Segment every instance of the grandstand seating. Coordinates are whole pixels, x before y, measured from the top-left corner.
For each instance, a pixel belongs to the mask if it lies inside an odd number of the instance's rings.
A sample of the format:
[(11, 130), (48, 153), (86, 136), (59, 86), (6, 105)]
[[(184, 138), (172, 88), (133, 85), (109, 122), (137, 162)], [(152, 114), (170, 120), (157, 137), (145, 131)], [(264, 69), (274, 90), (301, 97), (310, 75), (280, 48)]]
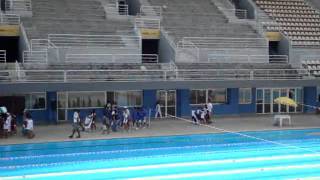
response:
[(320, 57), (311, 57), (306, 60), (303, 60), (302, 62), (302, 66), (310, 72), (310, 74), (311, 74), (317, 77), (320, 77)]
[(308, 3), (318, 10), (320, 10), (320, 1), (316, 0), (307, 0)]
[(47, 38), (49, 34), (86, 34), (95, 35), (114, 34), (118, 31), (131, 31), (134, 26), (128, 19), (116, 20), (106, 18), (105, 12), (100, 2), (92, 0), (89, 4), (87, 0), (57, 0), (53, 1), (49, 0), (32, 0), (33, 18), (23, 18), (22, 20), (26, 30), (29, 39), (40, 39)]
[(293, 46), (320, 46), (320, 32), (319, 34), (320, 26), (320, 14), (308, 4), (303, 0), (255, 0), (256, 4), (267, 14), (274, 20), (277, 22), (277, 25), (272, 25), (267, 29), (270, 31), (281, 31), (290, 38)]
[[(267, 55), (267, 43), (250, 25), (243, 23), (230, 23), (226, 17), (211, 0), (202, 0), (198, 1), (188, 0), (177, 0), (173, 1), (165, 0), (149, 0), (150, 4), (154, 6), (162, 6), (162, 20), (161, 24), (163, 28), (169, 36), (168, 36), (174, 43), (178, 45), (176, 52), (178, 52), (175, 58), (176, 62), (188, 61), (190, 62), (193, 56), (197, 61), (207, 61), (209, 52), (214, 49), (238, 49), (242, 50), (242, 53), (248, 54), (252, 53), (242, 47), (255, 47), (255, 53), (258, 54)], [(243, 38), (248, 38), (257, 39), (257, 42), (248, 42)], [(192, 40), (184, 41), (184, 39), (190, 37), (194, 37)], [(236, 39), (237, 43), (228, 43), (234, 39)], [(197, 53), (200, 54), (197, 60), (195, 57)], [(218, 36), (219, 40), (211, 40), (217, 38)]]
[[(116, 19), (107, 17), (105, 10), (100, 1), (93, 0), (89, 2), (85, 0), (32, 0), (33, 17), (24, 17), (22, 20), (28, 39), (31, 40), (31, 49), (23, 54), (27, 55), (24, 59), (25, 63), (37, 62), (48, 63), (58, 63), (65, 62), (67, 54), (123, 54), (137, 54), (141, 53), (141, 40), (135, 32), (133, 22), (128, 18)], [(42, 53), (47, 50), (49, 53)], [(136, 61), (141, 63), (141, 59)], [(42, 54), (38, 55), (41, 50)]]

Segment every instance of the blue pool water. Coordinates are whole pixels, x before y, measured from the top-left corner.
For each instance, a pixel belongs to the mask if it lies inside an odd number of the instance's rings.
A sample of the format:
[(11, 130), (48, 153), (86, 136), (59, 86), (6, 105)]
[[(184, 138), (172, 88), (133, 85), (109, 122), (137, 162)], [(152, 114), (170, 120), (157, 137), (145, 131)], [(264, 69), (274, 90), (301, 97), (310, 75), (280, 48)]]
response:
[(0, 179), (86, 179), (174, 179), (178, 178), (185, 179), (282, 179), (313, 178), (320, 177), (320, 129), (268, 131), (258, 132), (244, 132), (244, 134), (267, 140), (265, 141), (227, 133), (178, 136), (172, 136), (141, 138), (135, 138), (104, 140), (28, 144), (0, 146)]

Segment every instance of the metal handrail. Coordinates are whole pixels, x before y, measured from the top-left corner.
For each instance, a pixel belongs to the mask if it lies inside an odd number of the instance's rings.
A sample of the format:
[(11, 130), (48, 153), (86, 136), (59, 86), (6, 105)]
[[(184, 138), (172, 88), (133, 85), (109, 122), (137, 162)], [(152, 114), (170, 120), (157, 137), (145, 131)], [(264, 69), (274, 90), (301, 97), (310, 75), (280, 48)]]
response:
[(6, 50), (0, 50), (0, 63), (6, 63)]
[(160, 19), (144, 18), (136, 18), (135, 21), (135, 28), (139, 28), (154, 29), (159, 29), (159, 31), (161, 26)]
[[(260, 47), (268, 47), (268, 42), (263, 38), (238, 38), (220, 37), (184, 37), (182, 42), (188, 42), (188, 43), (183, 46), (187, 48), (190, 44), (189, 42), (191, 42), (196, 46), (199, 48), (212, 48), (212, 46), (227, 46), (228, 48), (235, 47), (243, 48), (248, 47), (246, 48), (251, 47), (255, 48)], [(259, 45), (256, 44), (259, 43)]]
[(5, 3), (6, 12), (7, 11), (30, 11), (30, 12), (32, 11), (32, 7), (31, 0), (6, 0)]
[(11, 25), (19, 25), (20, 23), (20, 16), (15, 14), (4, 14), (0, 12), (0, 24)]
[(253, 55), (233, 54), (208, 54), (208, 62), (213, 63), (211, 62), (220, 63), (273, 63), (284, 64), (288, 64), (289, 60), (287, 55)]
[(45, 50), (40, 51), (42, 50), (38, 51), (24, 51), (23, 54), (23, 63), (47, 63), (48, 61), (48, 52), (49, 51)]
[(77, 54), (67, 53), (66, 56), (66, 63), (143, 63), (158, 63), (158, 55), (156, 54)]
[(48, 36), (48, 40), (57, 47), (110, 47), (115, 47), (119, 48), (120, 45), (120, 47), (133, 48), (139, 48), (140, 46), (141, 37), (139, 36), (135, 36), (113, 35), (94, 35), (72, 34), (49, 34)]
[(140, 8), (140, 13), (138, 13), (142, 16), (145, 16), (160, 17), (162, 16), (162, 7), (160, 6), (150, 6), (142, 5)]
[(107, 13), (111, 13), (113, 15), (123, 15), (128, 16), (129, 14), (129, 10), (127, 9), (129, 9), (127, 4), (119, 4), (115, 2), (116, 3), (107, 3), (106, 6)]
[[(115, 82), (158, 81), (204, 81), (227, 80), (297, 80), (314, 78), (306, 69), (205, 69), (191, 69), (177, 69), (175, 70), (106, 70), (20, 70), (24, 74), (24, 78), (21, 78), (17, 81), (26, 82), (111, 82), (109, 81)], [(1, 70), (0, 74), (12, 74), (11, 70)], [(3, 78), (0, 82), (10, 82), (9, 78)]]

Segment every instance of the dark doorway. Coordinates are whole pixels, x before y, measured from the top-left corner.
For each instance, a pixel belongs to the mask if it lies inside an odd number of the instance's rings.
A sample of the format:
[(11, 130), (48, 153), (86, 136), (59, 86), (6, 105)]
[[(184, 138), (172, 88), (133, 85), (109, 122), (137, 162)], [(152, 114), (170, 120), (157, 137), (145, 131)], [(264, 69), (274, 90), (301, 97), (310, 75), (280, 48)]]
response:
[(3, 96), (1, 97), (0, 98), (0, 106), (5, 106), (10, 113), (12, 113), (16, 115), (20, 115), (22, 114), (24, 109), (25, 109), (25, 97), (23, 96)]
[(148, 57), (149, 59), (150, 57), (144, 55), (149, 54), (149, 55), (152, 54), (158, 55), (159, 41), (158, 39), (143, 39), (142, 42), (142, 54), (144, 54), (143, 61), (144, 62), (146, 62)]
[(277, 41), (270, 41), (269, 44), (269, 54), (272, 55), (279, 55), (279, 42)]
[(0, 50), (6, 50), (6, 61), (9, 62), (15, 62), (19, 57), (19, 37), (6, 37), (2, 36), (1, 38), (0, 36)]

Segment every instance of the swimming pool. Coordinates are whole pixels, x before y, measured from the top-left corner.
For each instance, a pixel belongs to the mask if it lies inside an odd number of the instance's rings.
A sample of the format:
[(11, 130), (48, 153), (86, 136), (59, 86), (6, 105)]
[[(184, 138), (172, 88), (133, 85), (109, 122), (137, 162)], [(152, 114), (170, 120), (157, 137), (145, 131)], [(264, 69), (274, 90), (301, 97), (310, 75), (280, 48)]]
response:
[(320, 129), (306, 129), (302, 130), (268, 131), (258, 132), (244, 132), (243, 134), (268, 140), (264, 141), (228, 133), (175, 136), (119, 139), (86, 141), (30, 144), (0, 146), (0, 179), (118, 179), (174, 179), (178, 178), (187, 179), (282, 179), (313, 178), (320, 177), (320, 140)]

